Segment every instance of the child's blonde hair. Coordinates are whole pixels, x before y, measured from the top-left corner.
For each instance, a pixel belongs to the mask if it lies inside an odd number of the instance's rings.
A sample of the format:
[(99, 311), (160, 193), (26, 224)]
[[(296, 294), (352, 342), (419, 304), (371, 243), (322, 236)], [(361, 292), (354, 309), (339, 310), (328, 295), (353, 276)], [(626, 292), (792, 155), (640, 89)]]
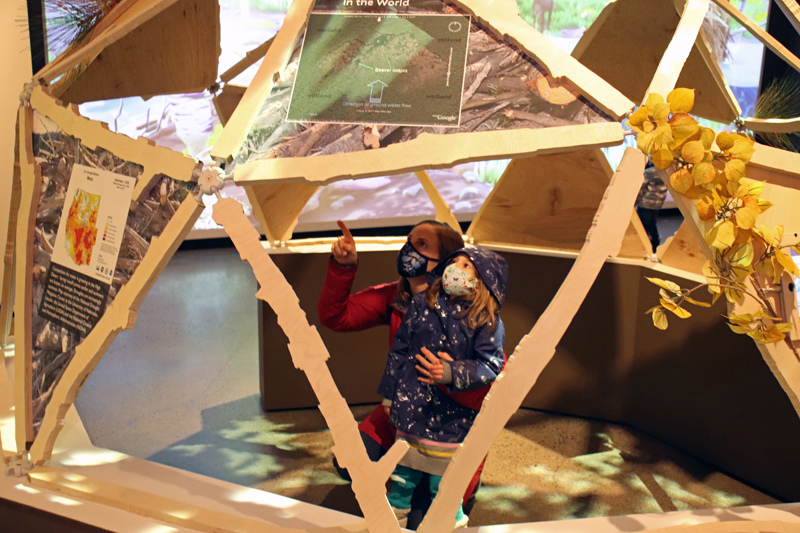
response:
[[(476, 274), (477, 282), (475, 291), (461, 296), (455, 297), (466, 301), (468, 305), (464, 312), (468, 317), (468, 326), (472, 329), (476, 329), (485, 325), (489, 326), (491, 331), (494, 331), (496, 327), (496, 320), (498, 309), (498, 302), (489, 290), (478, 273), (476, 268)], [(427, 288), (425, 299), (430, 309), (433, 310), (442, 287), (442, 279), (440, 278)], [(453, 263), (458, 256), (467, 254), (458, 254), (450, 259), (447, 264)]]

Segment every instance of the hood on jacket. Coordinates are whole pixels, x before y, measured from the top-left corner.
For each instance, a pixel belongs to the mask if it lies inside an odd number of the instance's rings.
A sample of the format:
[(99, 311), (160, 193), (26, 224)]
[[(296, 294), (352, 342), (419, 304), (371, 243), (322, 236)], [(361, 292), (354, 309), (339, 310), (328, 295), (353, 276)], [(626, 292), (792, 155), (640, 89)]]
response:
[(451, 259), (460, 254), (464, 254), (469, 257), (487, 288), (497, 301), (499, 308), (503, 306), (508, 278), (508, 266), (506, 260), (498, 254), (487, 249), (477, 246), (468, 246), (450, 254), (440, 261), (430, 274), (434, 280), (442, 277), (444, 270)]

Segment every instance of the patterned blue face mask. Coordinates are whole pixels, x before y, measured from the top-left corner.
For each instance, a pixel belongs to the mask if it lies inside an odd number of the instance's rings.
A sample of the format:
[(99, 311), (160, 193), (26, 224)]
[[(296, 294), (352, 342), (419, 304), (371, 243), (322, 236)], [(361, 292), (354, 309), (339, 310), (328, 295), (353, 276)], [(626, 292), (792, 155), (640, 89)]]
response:
[(407, 278), (411, 278), (423, 275), (427, 273), (429, 260), (436, 262), (436, 260), (423, 255), (416, 250), (410, 241), (407, 241), (398, 253), (396, 266), (400, 276)]

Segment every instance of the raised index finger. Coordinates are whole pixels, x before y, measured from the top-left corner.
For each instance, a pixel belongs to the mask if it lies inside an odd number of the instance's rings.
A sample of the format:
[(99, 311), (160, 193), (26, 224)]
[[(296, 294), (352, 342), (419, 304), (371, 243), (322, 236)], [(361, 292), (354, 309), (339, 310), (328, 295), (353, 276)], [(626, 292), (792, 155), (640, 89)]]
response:
[(352, 242), (353, 240), (352, 234), (343, 221), (339, 220), (337, 220), (337, 224), (340, 228), (342, 232), (344, 237), (346, 241)]

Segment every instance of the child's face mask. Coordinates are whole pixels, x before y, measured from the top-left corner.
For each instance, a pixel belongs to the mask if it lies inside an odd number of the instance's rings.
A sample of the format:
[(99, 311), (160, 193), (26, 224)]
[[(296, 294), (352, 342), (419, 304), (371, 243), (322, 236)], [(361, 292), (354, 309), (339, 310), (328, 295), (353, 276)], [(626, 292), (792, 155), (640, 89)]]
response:
[(442, 286), (447, 293), (453, 296), (460, 296), (475, 292), (477, 285), (477, 279), (474, 275), (470, 274), (459, 268), (454, 264), (446, 266), (442, 279)]

